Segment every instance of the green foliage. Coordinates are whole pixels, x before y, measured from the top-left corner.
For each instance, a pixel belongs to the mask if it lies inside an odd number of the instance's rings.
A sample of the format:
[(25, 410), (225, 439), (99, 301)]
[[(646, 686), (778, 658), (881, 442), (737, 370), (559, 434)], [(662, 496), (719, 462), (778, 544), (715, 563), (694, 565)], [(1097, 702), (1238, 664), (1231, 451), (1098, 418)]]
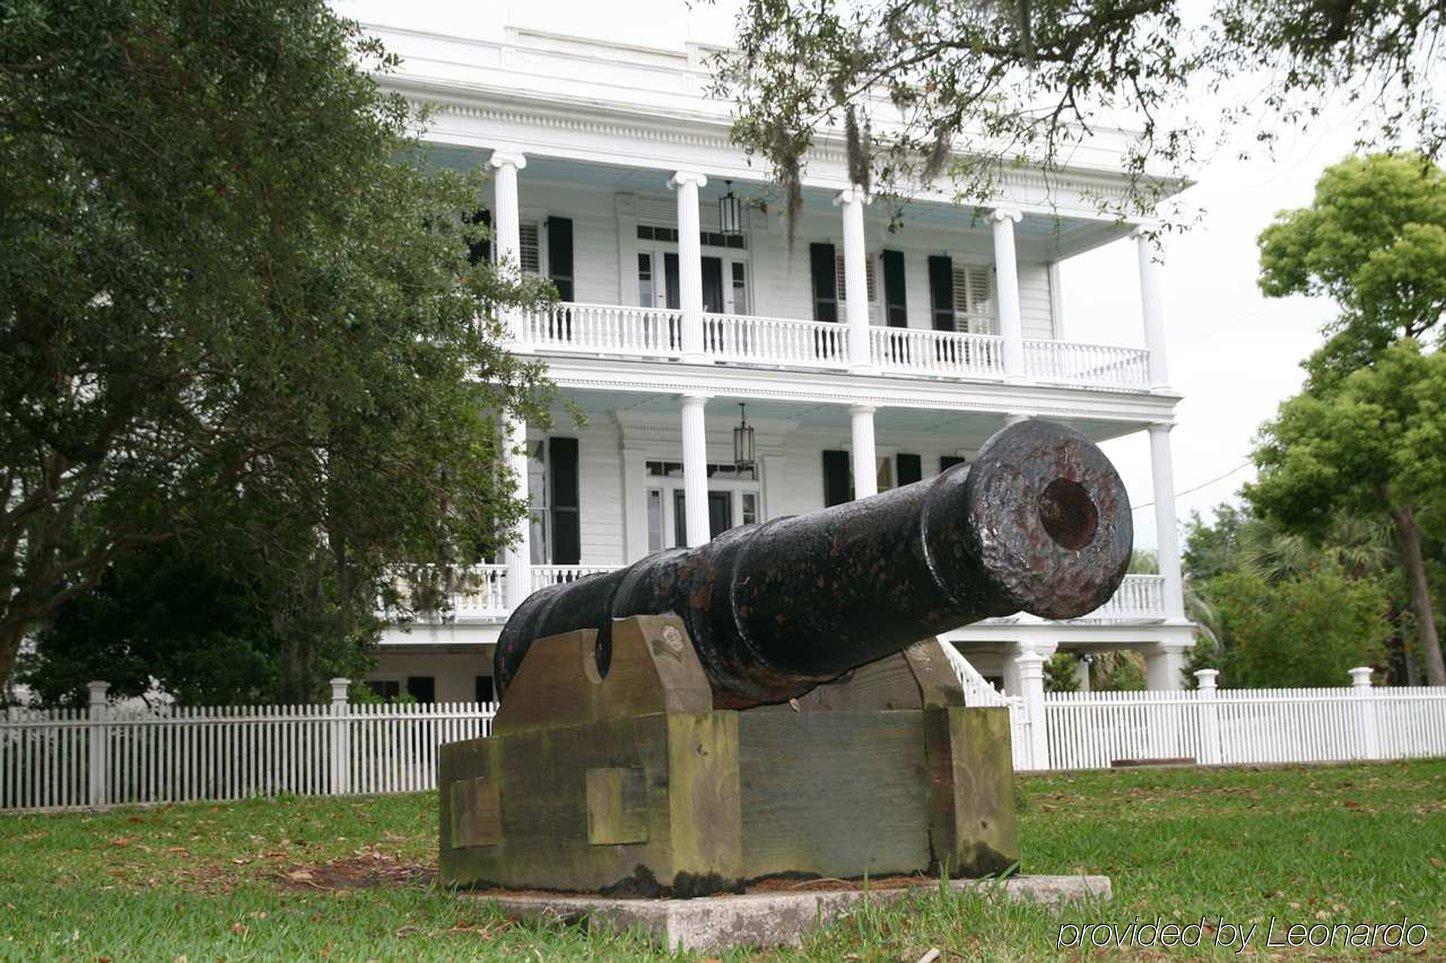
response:
[[(1202, 129), (1184, 96), (1215, 91), (1230, 99), (1218, 126), (1236, 128), (1256, 115), (1258, 140), (1271, 141), (1282, 126), (1304, 128), (1317, 121), (1324, 102), (1368, 98), (1372, 109), (1360, 111), (1362, 139), (1381, 143), (1418, 142), (1432, 153), (1446, 138), (1438, 86), (1430, 83), (1443, 24), (1443, 7), (1411, 0), (1382, 0), (1344, 5), (1328, 0), (1285, 5), (1264, 0), (1225, 0), (1202, 16), (1178, 0), (1136, 2), (1021, 0), (1001, 4), (906, 0), (848, 3), (837, 0), (749, 0), (738, 13), (736, 48), (720, 56), (719, 91), (736, 101), (735, 138), (767, 160), (784, 191), (787, 212), (801, 206), (800, 173), (816, 143), (844, 141), (851, 179), (884, 194), (947, 174), (961, 200), (985, 204), (997, 199), (999, 180), (1017, 163), (1033, 163), (1056, 169), (1069, 165), (1073, 149), (1100, 125), (1135, 127), (1140, 135), (1125, 139), (1124, 165), (1131, 178), (1124, 196), (1093, 197), (1099, 208), (1121, 214), (1152, 210), (1194, 161)], [(1258, 78), (1243, 101), (1238, 92), (1244, 73)]]
[(429, 170), (410, 135), (418, 120), (399, 96), (384, 94), (367, 72), (396, 62), (319, 0), (249, 0), (199, 5), (179, 0), (100, 0), (84, 4), (23, 3), (6, 8), (0, 41), (0, 470), (8, 495), (0, 526), (0, 679), (7, 676), (22, 639), (66, 603), (96, 586), (130, 552), (175, 540), (198, 567), (263, 598), (269, 636), (286, 640), (276, 672), (289, 699), (317, 696), (325, 649), (354, 646), (374, 633), (377, 598), (406, 607), (389, 589), (388, 565), (444, 562), (497, 548), (497, 533), (522, 512), (499, 460), (494, 413), (507, 407), (541, 415), (541, 370), (501, 351), (498, 308), (547, 296), (539, 284), (515, 285), (467, 257), (478, 230), (456, 215), (475, 207), (481, 178)]
[(1079, 685), (1076, 673), (1079, 658), (1075, 653), (1057, 652), (1043, 664), (1044, 687), (1047, 692), (1079, 692)]
[(1440, 498), (1446, 462), (1446, 352), (1423, 353), (1414, 341), (1403, 341), (1384, 351), (1373, 366), (1351, 373), (1332, 394), (1301, 393), (1283, 404), (1276, 419), (1264, 428), (1254, 456), (1261, 473), (1257, 482), (1244, 488), (1248, 499), (1263, 512), (1277, 518), (1292, 529), (1321, 535), (1340, 510), (1381, 516), (1400, 506), (1429, 504)]
[(1387, 347), (1402, 338), (1422, 339), (1435, 329), (1437, 342), (1445, 330), (1439, 323), (1446, 309), (1446, 172), (1419, 153), (1397, 153), (1348, 158), (1324, 171), (1317, 184), (1312, 206), (1279, 213), (1258, 239), (1261, 258), (1260, 289), (1269, 297), (1301, 294), (1331, 297), (1341, 308), (1341, 316), (1327, 329), (1327, 343), (1306, 362), (1313, 387), (1329, 389), (1351, 372), (1368, 365)]
[(1383, 643), (1390, 630), (1383, 617), (1387, 602), (1386, 594), (1374, 583), (1350, 580), (1335, 568), (1324, 568), (1301, 576), (1271, 583), (1255, 574), (1239, 571), (1225, 573), (1212, 581), (1212, 593), (1228, 625), (1233, 643), (1221, 666), (1223, 679), (1232, 687), (1341, 686), (1346, 681), (1348, 668), (1379, 663), (1384, 657)]

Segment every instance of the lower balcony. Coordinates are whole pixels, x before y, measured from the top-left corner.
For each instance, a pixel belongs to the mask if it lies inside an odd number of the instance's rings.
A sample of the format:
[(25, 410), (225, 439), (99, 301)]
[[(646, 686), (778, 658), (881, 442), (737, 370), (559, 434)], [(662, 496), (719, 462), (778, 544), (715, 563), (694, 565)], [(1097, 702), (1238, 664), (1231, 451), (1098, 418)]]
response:
[[(489, 564), (470, 567), (461, 577), (462, 588), (452, 596), (453, 611), (448, 616), (458, 622), (490, 622), (504, 620), (508, 615), (508, 570), (506, 565)], [(1132, 574), (1127, 576), (1116, 594), (1096, 611), (1076, 621), (1107, 624), (1144, 624), (1160, 622), (1165, 619), (1163, 577), (1149, 574)], [(530, 572), (530, 592), (547, 586), (574, 581), (587, 575), (611, 571), (622, 566), (548, 565), (532, 565)]]
[[(702, 354), (713, 363), (751, 367), (848, 370), (862, 365), (887, 376), (986, 381), (1004, 381), (1004, 339), (997, 335), (874, 325), (869, 330), (868, 357), (854, 358), (847, 324), (760, 316), (708, 313), (703, 316)], [(681, 310), (565, 302), (546, 309), (525, 312), (517, 331), (525, 346), (542, 353), (664, 361), (681, 359), (684, 351)], [(1022, 343), (1023, 377), (1026, 381), (1105, 390), (1147, 391), (1151, 388), (1147, 349), (1027, 338)]]

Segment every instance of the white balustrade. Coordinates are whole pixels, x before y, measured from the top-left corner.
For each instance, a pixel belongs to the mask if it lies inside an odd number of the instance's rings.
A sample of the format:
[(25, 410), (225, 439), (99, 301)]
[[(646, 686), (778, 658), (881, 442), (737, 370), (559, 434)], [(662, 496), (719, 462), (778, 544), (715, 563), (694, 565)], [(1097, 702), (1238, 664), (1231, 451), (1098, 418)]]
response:
[(573, 582), (586, 576), (612, 571), (620, 567), (615, 565), (595, 566), (573, 565), (533, 565), (531, 586), (533, 592), (548, 586)]
[(934, 376), (968, 378), (998, 378), (1003, 376), (1002, 355), (1002, 338), (992, 335), (895, 327), (873, 327), (870, 332), (872, 360), (882, 371)]
[(849, 364), (848, 328), (846, 324), (754, 316), (709, 313), (704, 315), (704, 351), (711, 358), (722, 361), (760, 365), (799, 367), (843, 368)]
[(1165, 617), (1163, 596), (1164, 582), (1163, 576), (1147, 574), (1128, 574), (1114, 595), (1102, 606), (1084, 618), (1091, 620), (1130, 621), (1158, 621)]
[(1150, 386), (1148, 351), (1144, 349), (1051, 340), (1026, 339), (1024, 343), (1025, 377), (1030, 380), (1056, 382), (1086, 387), (1148, 390)]
[(458, 574), (456, 591), (453, 596), (453, 615), (459, 619), (495, 618), (504, 616), (508, 613), (507, 590), (508, 566), (495, 564), (485, 564), (469, 567)]
[[(683, 355), (681, 310), (567, 302), (522, 313), (523, 338), (529, 348), (553, 352), (641, 358), (676, 359)], [(852, 361), (847, 324), (760, 316), (710, 313), (703, 316), (703, 353), (707, 359), (725, 363), (758, 366), (847, 369)], [(869, 327), (869, 363), (887, 374), (968, 379), (996, 379), (1004, 377), (1004, 338), (995, 334), (874, 326)], [(1025, 377), (1030, 380), (1104, 389), (1150, 390), (1149, 351), (1127, 347), (1034, 339), (1023, 341)], [(992, 317), (970, 318), (969, 325), (992, 331), (998, 324)]]
[(681, 312), (676, 310), (627, 306), (563, 302), (547, 308), (525, 312), (524, 327), (529, 345), (535, 348), (558, 351), (641, 357), (676, 357), (682, 354)]

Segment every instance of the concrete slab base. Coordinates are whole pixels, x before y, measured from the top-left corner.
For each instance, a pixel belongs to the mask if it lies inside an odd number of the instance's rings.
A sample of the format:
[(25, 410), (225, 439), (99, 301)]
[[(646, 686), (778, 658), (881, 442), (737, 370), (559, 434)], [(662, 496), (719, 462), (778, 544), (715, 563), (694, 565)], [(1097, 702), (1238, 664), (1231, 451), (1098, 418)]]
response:
[[(678, 950), (723, 949), (738, 946), (798, 945), (806, 932), (838, 916), (863, 899), (886, 904), (928, 887), (902, 887), (893, 889), (768, 892), (685, 899), (624, 899), (586, 896), (484, 892), (465, 895), (468, 899), (496, 903), (507, 916), (524, 919), (551, 919), (623, 931), (636, 927), (652, 935), (659, 944)], [(948, 885), (957, 893), (977, 892), (1010, 901), (1037, 903), (1055, 909), (1069, 903), (1112, 898), (1110, 878), (1103, 876), (1018, 876), (1002, 880), (956, 880)]]

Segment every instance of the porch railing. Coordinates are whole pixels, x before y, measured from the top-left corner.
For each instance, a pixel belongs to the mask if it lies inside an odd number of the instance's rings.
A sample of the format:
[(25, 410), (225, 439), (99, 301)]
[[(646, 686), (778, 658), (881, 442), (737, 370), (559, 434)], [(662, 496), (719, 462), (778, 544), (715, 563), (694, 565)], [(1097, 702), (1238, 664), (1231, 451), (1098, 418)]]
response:
[(935, 376), (949, 376), (965, 378), (997, 378), (1003, 375), (1002, 357), (1003, 339), (998, 336), (894, 327), (875, 327), (870, 330), (872, 360), (882, 371)]
[[(683, 355), (682, 314), (679, 310), (568, 302), (522, 314), (523, 335), (531, 346), (544, 351), (650, 359), (674, 359)], [(846, 370), (852, 362), (847, 324), (749, 315), (704, 314), (703, 352), (711, 361), (729, 364)], [(997, 379), (1003, 376), (1004, 340), (1000, 335), (877, 326), (870, 327), (869, 361), (887, 374), (966, 379)], [(1142, 390), (1149, 389), (1148, 354), (1144, 349), (1027, 338), (1023, 343), (1025, 377), (1037, 381), (1107, 389)]]
[(548, 308), (524, 312), (523, 319), (528, 343), (535, 347), (560, 351), (646, 357), (677, 357), (682, 351), (680, 310), (566, 302)]
[(1115, 621), (1146, 621), (1164, 619), (1164, 576), (1149, 574), (1128, 574), (1116, 592), (1103, 606), (1086, 616), (1086, 620)]
[(761, 365), (837, 368), (849, 365), (848, 328), (843, 324), (743, 315), (710, 314), (704, 314), (704, 352), (715, 360)]
[(1144, 349), (1051, 340), (1027, 339), (1023, 342), (1025, 375), (1028, 379), (1099, 388), (1145, 389), (1149, 387), (1148, 352)]
[(531, 571), (532, 592), (551, 585), (573, 582), (585, 576), (614, 570), (620, 566), (613, 565), (597, 566), (571, 565), (533, 565)]

